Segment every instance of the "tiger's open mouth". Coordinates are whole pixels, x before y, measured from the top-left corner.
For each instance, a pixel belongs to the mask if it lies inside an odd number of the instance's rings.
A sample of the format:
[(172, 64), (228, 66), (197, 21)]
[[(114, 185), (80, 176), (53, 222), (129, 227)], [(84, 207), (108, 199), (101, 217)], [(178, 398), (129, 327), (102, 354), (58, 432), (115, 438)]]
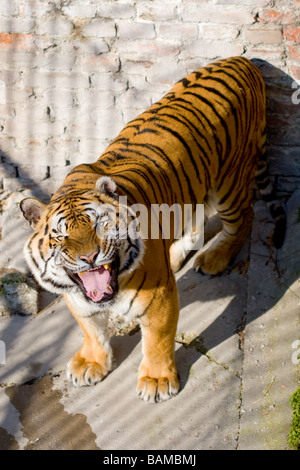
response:
[(118, 266), (116, 262), (111, 262), (113, 263), (106, 264), (77, 273), (75, 273), (68, 271), (69, 276), (77, 283), (87, 298), (95, 303), (106, 302), (111, 300), (114, 296), (118, 289), (117, 277), (118, 271)]

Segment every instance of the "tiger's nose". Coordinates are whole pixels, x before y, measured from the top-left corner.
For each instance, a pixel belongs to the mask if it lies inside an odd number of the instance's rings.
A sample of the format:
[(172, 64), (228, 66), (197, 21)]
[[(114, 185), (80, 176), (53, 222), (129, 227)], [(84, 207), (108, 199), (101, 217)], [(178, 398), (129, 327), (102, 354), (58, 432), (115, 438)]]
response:
[(99, 252), (97, 251), (92, 252), (91, 254), (87, 255), (83, 255), (79, 257), (80, 259), (89, 263), (92, 264), (95, 260)]

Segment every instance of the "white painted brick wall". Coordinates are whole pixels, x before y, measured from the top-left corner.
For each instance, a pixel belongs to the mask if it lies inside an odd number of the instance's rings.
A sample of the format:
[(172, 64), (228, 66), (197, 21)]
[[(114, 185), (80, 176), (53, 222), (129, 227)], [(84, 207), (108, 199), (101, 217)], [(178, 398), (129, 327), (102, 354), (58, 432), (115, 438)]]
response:
[(300, 105), (292, 103), (293, 81), (300, 78), (300, 0), (169, 0), (165, 2), (158, 0), (0, 0), (0, 188), (40, 187), (47, 195), (54, 191), (68, 171), (78, 163), (95, 161), (125, 124), (162, 96), (178, 80), (191, 71), (217, 58), (241, 54), (249, 58), (260, 57), (272, 65), (264, 69), (268, 92), (268, 102), (271, 110), (268, 117), (271, 164), (271, 170), (282, 192), (289, 192), (300, 185)]

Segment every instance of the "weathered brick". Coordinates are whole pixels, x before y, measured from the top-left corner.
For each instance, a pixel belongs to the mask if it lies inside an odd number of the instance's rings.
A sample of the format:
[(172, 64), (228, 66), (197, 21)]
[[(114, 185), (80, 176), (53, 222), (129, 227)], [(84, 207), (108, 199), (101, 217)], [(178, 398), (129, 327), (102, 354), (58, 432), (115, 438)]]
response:
[(88, 40), (76, 40), (73, 44), (77, 50), (78, 51), (83, 54), (91, 54), (98, 55), (106, 52), (110, 49), (106, 41), (102, 38), (92, 38)]
[[(51, 2), (38, 0), (14, 0), (10, 2), (6, 0), (6, 3), (10, 3), (15, 5), (17, 11), (14, 13), (20, 17), (29, 17), (40, 18), (46, 14), (51, 14), (56, 12), (56, 7), (55, 2)], [(5, 2), (0, 2), (3, 3)]]
[(283, 62), (285, 53), (283, 46), (274, 48), (275, 47), (264, 44), (254, 46), (250, 45), (247, 46), (247, 58), (251, 59), (254, 58), (258, 58), (270, 61), (270, 63), (274, 63), (274, 65), (279, 66), (283, 66)]
[(124, 59), (121, 63), (121, 70), (131, 75), (139, 74), (143, 74), (152, 66), (155, 61), (156, 60), (150, 61), (152, 60), (137, 60)]
[(150, 82), (168, 84), (170, 88), (170, 86), (182, 78), (186, 74), (186, 70), (182, 65), (178, 65), (176, 58), (172, 57), (168, 57), (162, 61), (158, 61), (151, 67), (147, 73), (147, 80)]
[(143, 92), (145, 91), (134, 89), (129, 89), (124, 93), (120, 96), (117, 102), (121, 109), (130, 108), (135, 108), (141, 110), (147, 109), (151, 104), (151, 97), (147, 94)]
[(12, 86), (6, 86), (6, 103), (11, 105), (15, 108), (17, 104), (24, 103), (31, 97), (33, 93), (31, 87), (25, 88), (20, 88)]
[(0, 80), (4, 82), (7, 85), (13, 85), (17, 83), (20, 79), (20, 75), (19, 71), (13, 70), (7, 70), (4, 68), (3, 67), (0, 71)]
[(174, 20), (176, 17), (176, 5), (171, 2), (154, 1), (149, 2), (147, 1), (139, 1), (136, 6), (137, 10), (137, 17), (144, 20), (157, 22)]
[(53, 88), (49, 89), (43, 90), (40, 94), (36, 93), (39, 105), (45, 107), (45, 108), (54, 106), (62, 108), (71, 107), (75, 104), (75, 97), (77, 96), (74, 90), (69, 89), (57, 88)]
[(74, 24), (69, 20), (60, 16), (58, 17), (52, 18), (38, 23), (38, 26), (37, 30), (38, 34), (48, 34), (54, 37), (62, 37), (70, 35), (74, 28)]
[[(21, 72), (25, 69), (36, 68), (43, 64), (43, 55), (38, 53), (33, 50), (28, 51), (26, 50), (22, 50), (18, 49), (17, 53), (13, 52), (12, 54), (10, 48), (1, 48), (1, 42), (0, 45), (0, 63), (5, 64), (7, 69), (12, 70), (17, 70)], [(39, 62), (39, 58), (42, 58), (42, 63)]]
[(300, 42), (300, 27), (298, 26), (288, 26), (284, 28), (283, 29), (283, 34), (287, 41), (292, 41), (298, 43)]
[[(52, 166), (50, 170), (50, 176), (52, 177), (54, 184), (55, 191), (57, 190), (60, 185), (63, 181), (70, 171), (70, 170), (69, 166), (65, 166), (58, 165), (60, 166)], [(47, 173), (47, 168), (46, 171)]]
[(291, 69), (292, 75), (294, 79), (299, 80), (300, 80), (300, 67), (298, 66), (292, 66)]
[[(13, 106), (9, 104), (7, 104), (6, 96), (6, 92), (5, 94), (1, 96), (1, 91), (0, 94), (0, 117), (1, 115), (0, 122), (0, 129), (3, 124), (4, 127), (4, 121), (6, 121), (8, 119), (12, 119), (14, 116), (15, 111)], [(0, 150), (0, 155), (1, 153), (1, 148)]]
[(180, 66), (184, 68), (186, 70), (186, 74), (187, 74), (200, 68), (201, 67), (206, 65), (207, 63), (207, 59), (203, 58), (181, 58), (179, 61)]
[(260, 10), (259, 13), (258, 20), (263, 23), (284, 24), (291, 24), (295, 23), (296, 17), (295, 12), (293, 11), (288, 11), (266, 10)]
[(122, 3), (117, 1), (113, 1), (99, 2), (97, 10), (99, 17), (106, 18), (116, 19), (117, 18), (131, 18), (135, 17), (136, 12), (135, 10), (135, 6), (131, 4), (127, 3)]
[(111, 139), (104, 139), (106, 138), (101, 139), (97, 138), (97, 131), (95, 128), (95, 133), (93, 137), (89, 138), (81, 137), (78, 143), (78, 152), (70, 158), (72, 158), (71, 162), (72, 166), (85, 162), (86, 163), (93, 163), (106, 149), (110, 143)]
[(129, 76), (127, 82), (127, 87), (130, 88), (134, 88), (138, 90), (142, 90), (146, 92), (147, 94), (147, 88), (148, 82), (147, 84), (146, 77), (148, 81), (148, 79), (149, 78), (144, 75), (135, 74)]
[(115, 22), (113, 21), (106, 21), (101, 18), (95, 18), (88, 22), (87, 22), (83, 25), (82, 30), (83, 35), (87, 37), (91, 37), (110, 38), (115, 36), (116, 35), (116, 31)]
[(44, 65), (43, 69), (52, 71), (51, 70), (59, 72), (60, 71), (64, 71), (71, 70), (71, 69), (75, 62), (75, 56), (63, 54), (59, 51), (54, 50), (54, 51), (50, 50), (50, 52), (44, 55)]
[(117, 35), (119, 39), (129, 39), (133, 40), (138, 39), (150, 39), (155, 37), (155, 31), (153, 23), (146, 23), (118, 21), (117, 24)]
[(80, 61), (80, 65), (86, 72), (91, 73), (97, 72), (102, 73), (114, 73), (119, 71), (120, 65), (119, 59), (113, 55), (109, 54), (101, 54), (99, 55), (87, 56), (83, 56)]
[(63, 14), (70, 17), (71, 18), (92, 18), (96, 16), (97, 9), (97, 5), (90, 2), (70, 2), (70, 4), (65, 6), (62, 6), (62, 10)]
[(300, 45), (296, 45), (292, 46), (288, 46), (288, 59), (292, 61), (300, 61)]
[(63, 88), (74, 89), (89, 88), (89, 80), (88, 76), (83, 73), (76, 73), (72, 72), (70, 73), (56, 72), (52, 71), (46, 72), (39, 70), (28, 70), (23, 73), (22, 80), (25, 87), (46, 89), (49, 88)]
[(167, 57), (171, 55), (177, 55), (180, 50), (179, 46), (170, 44), (169, 44), (159, 39), (155, 41), (145, 40), (141, 40), (137, 42), (132, 41), (128, 40), (118, 40), (115, 42), (115, 46), (120, 53), (129, 54), (130, 59), (135, 58), (135, 60), (148, 60), (152, 58)]
[(122, 113), (123, 117), (124, 125), (136, 118), (139, 114), (140, 114), (145, 110), (139, 109), (135, 108), (127, 108), (123, 109)]
[(127, 86), (127, 79), (122, 73), (115, 77), (110, 74), (106, 73), (95, 73), (90, 76), (91, 85), (96, 89), (103, 91), (109, 90), (112, 93), (119, 93), (125, 91)]
[(115, 100), (114, 94), (111, 89), (106, 89), (105, 91), (101, 91), (91, 88), (87, 90), (82, 90), (78, 96), (77, 95), (77, 100), (76, 104), (79, 111), (88, 115), (91, 115), (96, 112), (97, 109), (101, 108), (108, 109), (114, 105), (114, 98)]
[(216, 2), (214, 3), (221, 5), (245, 5), (252, 6), (255, 4), (256, 8), (258, 6), (266, 6), (270, 3), (269, 0), (255, 0), (255, 2), (252, 0), (216, 0)]
[(13, 1), (1, 1), (0, 4), (0, 15), (6, 17), (10, 17), (17, 14), (17, 3)]
[(35, 25), (36, 22), (34, 18), (9, 18), (1, 17), (0, 15), (0, 31), (3, 33), (30, 33), (33, 29)]
[(37, 133), (41, 136), (45, 136), (50, 137), (54, 135), (59, 135), (64, 133), (65, 124), (61, 121), (50, 122), (46, 119), (41, 120), (36, 117), (37, 111), (36, 109), (35, 111), (30, 113), (26, 113), (16, 116), (12, 119), (5, 123), (5, 127), (4, 129), (6, 134), (12, 136), (18, 135), (19, 136), (33, 136), (37, 134)]
[(163, 39), (167, 39), (175, 41), (185, 42), (197, 39), (198, 35), (198, 26), (194, 23), (178, 23), (172, 24), (160, 24), (158, 27), (158, 37)]
[(213, 18), (213, 23), (234, 24), (252, 24), (255, 20), (250, 8), (245, 8), (233, 5), (229, 7), (226, 6), (222, 7), (205, 3), (197, 3), (195, 4), (180, 5), (179, 12), (180, 19), (184, 21), (207, 22), (211, 22)]
[(276, 44), (281, 43), (282, 35), (281, 27), (280, 29), (268, 28), (267, 29), (249, 28), (246, 32), (246, 40), (249, 41), (254, 44), (264, 43), (265, 44)]
[(99, 107), (92, 117), (92, 122), (90, 116), (82, 115), (78, 115), (72, 126), (72, 132), (81, 137), (81, 136), (87, 139), (111, 139), (115, 138), (122, 128), (124, 124), (123, 125), (122, 114), (121, 109), (112, 108), (106, 109)]
[(0, 33), (0, 48), (5, 49), (15, 49), (13, 50), (25, 49), (27, 50), (33, 47), (34, 45), (35, 36), (31, 34), (13, 33)]
[(206, 42), (202, 40), (197, 40), (190, 45), (184, 48), (182, 52), (179, 57), (182, 58), (195, 57), (204, 57), (209, 59), (229, 57), (232, 56), (241, 55), (243, 52), (243, 44), (236, 42), (232, 42), (216, 41)]
[(216, 39), (231, 40), (236, 39), (239, 34), (239, 26), (235, 25), (212, 24), (205, 23), (203, 24), (199, 24), (199, 37), (207, 40), (212, 39)]

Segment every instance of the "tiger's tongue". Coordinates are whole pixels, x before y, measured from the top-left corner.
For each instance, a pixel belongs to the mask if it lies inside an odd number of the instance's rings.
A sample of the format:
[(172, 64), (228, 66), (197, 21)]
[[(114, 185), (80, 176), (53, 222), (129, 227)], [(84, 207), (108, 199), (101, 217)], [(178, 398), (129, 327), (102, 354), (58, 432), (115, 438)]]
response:
[(96, 302), (100, 301), (105, 293), (110, 293), (112, 292), (111, 288), (109, 284), (110, 280), (110, 272), (103, 267), (100, 267), (99, 269), (91, 271), (86, 271), (78, 274), (83, 284), (86, 291), (86, 295), (93, 301)]

